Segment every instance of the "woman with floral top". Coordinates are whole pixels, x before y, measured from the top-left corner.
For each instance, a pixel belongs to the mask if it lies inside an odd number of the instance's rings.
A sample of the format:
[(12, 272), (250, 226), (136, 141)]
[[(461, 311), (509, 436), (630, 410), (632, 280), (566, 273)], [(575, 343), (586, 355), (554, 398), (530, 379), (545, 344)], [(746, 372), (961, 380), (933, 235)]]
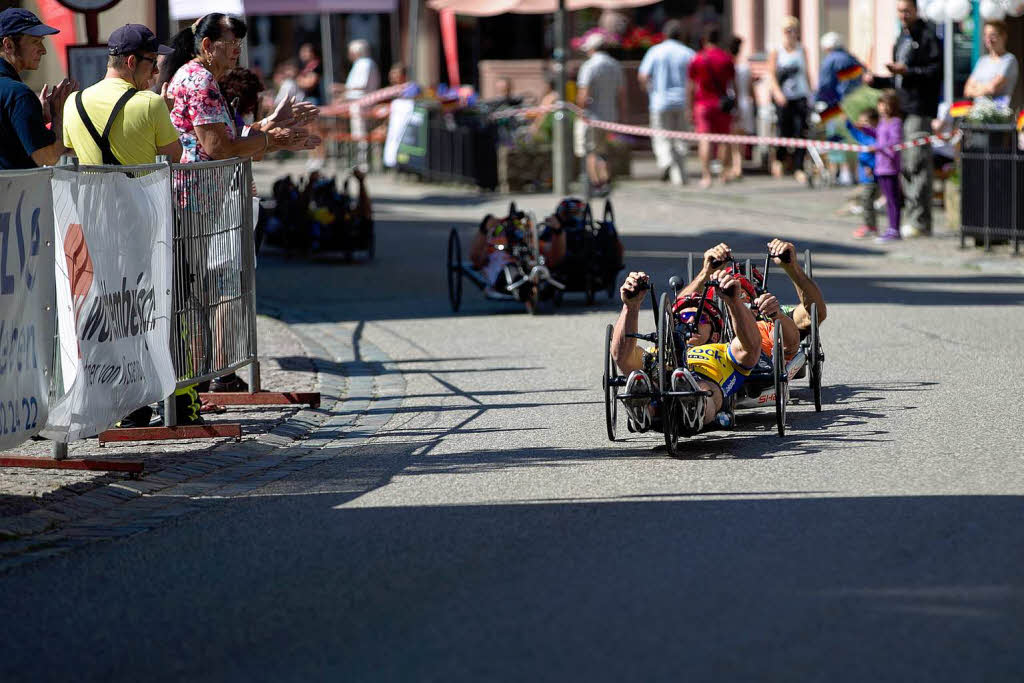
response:
[(283, 101), (271, 116), (252, 126), (249, 135), (243, 136), (236, 129), (230, 109), (217, 84), (218, 79), (237, 65), (247, 26), (239, 19), (220, 13), (210, 13), (177, 34), (171, 42), (175, 52), (165, 61), (161, 81), (167, 85), (163, 91), (171, 109), (171, 120), (179, 132), (183, 150), (182, 163), (241, 157), (258, 157), (269, 151), (311, 149), (321, 142), (299, 126), (315, 118), (316, 110), (310, 107), (303, 108), (299, 117), (294, 114), (291, 101)]
[[(172, 40), (173, 53), (164, 61), (161, 75), (162, 93), (168, 103), (172, 123), (178, 131), (183, 150), (182, 164), (234, 158), (258, 158), (269, 151), (313, 149), (321, 142), (300, 126), (316, 117), (317, 110), (310, 106), (296, 107), (290, 99), (281, 102), (272, 115), (249, 127), (246, 135), (236, 127), (235, 118), (218, 85), (218, 80), (237, 64), (247, 27), (241, 20), (221, 13), (208, 14), (180, 32)], [(183, 317), (201, 323), (189, 325), (190, 332), (179, 351), (190, 366), (178, 369), (194, 377), (206, 376), (234, 360), (225, 357), (226, 317), (240, 299), (239, 264), (217, 261), (224, 253), (233, 254), (241, 250), (219, 249), (209, 234), (211, 224), (227, 236), (218, 224), (238, 218), (225, 198), (240, 181), (236, 174), (216, 169), (205, 175), (180, 172), (173, 175), (176, 203), (176, 238), (186, 240), (190, 248), (176, 251), (174, 309)], [(217, 411), (217, 406), (200, 404), (195, 385), (177, 391), (177, 417), (180, 424), (202, 424), (200, 412)], [(211, 391), (243, 391), (249, 387), (233, 373), (210, 381)], [(211, 271), (211, 258), (217, 266)]]

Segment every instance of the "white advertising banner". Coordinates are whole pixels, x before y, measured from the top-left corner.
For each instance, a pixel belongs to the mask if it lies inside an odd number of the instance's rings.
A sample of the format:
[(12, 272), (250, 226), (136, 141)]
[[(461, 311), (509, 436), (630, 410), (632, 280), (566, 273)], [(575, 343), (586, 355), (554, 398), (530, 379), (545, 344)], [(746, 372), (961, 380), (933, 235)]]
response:
[(166, 397), (174, 391), (175, 377), (169, 347), (169, 325), (171, 306), (172, 233), (169, 169), (132, 179), (121, 173), (96, 173), (68, 171), (55, 168), (52, 184), (56, 250), (55, 262), (60, 358), (65, 393), (52, 408), (43, 436), (62, 442), (90, 437), (108, 428), (133, 410)]
[(401, 142), (414, 111), (415, 101), (411, 99), (394, 99), (390, 107), (389, 120), (383, 155), (383, 163), (390, 168), (398, 165), (398, 153)]
[(0, 451), (10, 449), (39, 432), (46, 423), (54, 340), (53, 216), (49, 169), (0, 173)]

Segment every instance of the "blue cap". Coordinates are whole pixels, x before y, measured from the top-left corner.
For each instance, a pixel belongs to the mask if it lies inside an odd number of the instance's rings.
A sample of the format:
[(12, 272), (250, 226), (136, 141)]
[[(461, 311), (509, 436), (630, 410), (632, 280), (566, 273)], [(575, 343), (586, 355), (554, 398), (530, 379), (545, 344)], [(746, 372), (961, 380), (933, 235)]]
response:
[(138, 24), (127, 24), (115, 30), (110, 35), (108, 41), (108, 54), (113, 55), (126, 55), (141, 52), (154, 52), (161, 55), (168, 55), (173, 53), (173, 49), (159, 44), (156, 37), (148, 27)]
[(37, 37), (59, 33), (58, 29), (42, 23), (36, 15), (26, 9), (16, 8), (10, 8), (0, 12), (0, 37), (20, 34), (24, 34)]

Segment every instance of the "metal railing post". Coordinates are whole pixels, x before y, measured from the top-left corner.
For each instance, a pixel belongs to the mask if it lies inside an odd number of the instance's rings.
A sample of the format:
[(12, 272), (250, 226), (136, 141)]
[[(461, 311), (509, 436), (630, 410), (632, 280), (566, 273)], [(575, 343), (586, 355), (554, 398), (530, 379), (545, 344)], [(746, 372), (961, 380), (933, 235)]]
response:
[[(172, 359), (174, 358), (174, 343), (175, 327), (174, 298), (175, 276), (174, 236), (177, 229), (176, 221), (177, 213), (174, 208), (174, 196), (172, 166), (172, 160), (167, 155), (159, 155), (155, 158), (156, 163), (166, 164), (168, 171), (168, 181), (170, 189), (167, 199), (169, 207), (171, 222), (171, 240), (172, 260), (170, 290), (171, 304), (169, 314), (170, 318), (168, 328), (168, 346)], [(171, 427), (177, 425), (176, 397), (173, 390), (164, 400), (163, 423), (165, 427)]]
[(257, 337), (256, 302), (255, 267), (255, 250), (253, 206), (250, 190), (252, 186), (252, 171), (251, 160), (245, 160), (243, 164), (243, 207), (243, 223), (241, 240), (243, 272), (248, 279), (249, 287), (248, 308), (249, 338), (251, 361), (249, 368), (249, 392), (254, 393), (260, 391), (260, 374)]
[[(59, 332), (59, 322), (55, 321), (54, 330), (54, 349), (51, 382), (53, 386), (51, 394), (55, 400), (64, 394), (63, 372), (61, 360)], [(54, 460), (65, 460), (68, 455), (68, 443), (55, 441), (52, 444), (52, 455)], [(78, 170), (78, 157), (69, 155), (61, 155), (57, 165), (65, 170)], [(55, 314), (57, 310), (55, 300), (53, 309)], [(58, 226), (54, 224), (54, 231), (59, 230)]]

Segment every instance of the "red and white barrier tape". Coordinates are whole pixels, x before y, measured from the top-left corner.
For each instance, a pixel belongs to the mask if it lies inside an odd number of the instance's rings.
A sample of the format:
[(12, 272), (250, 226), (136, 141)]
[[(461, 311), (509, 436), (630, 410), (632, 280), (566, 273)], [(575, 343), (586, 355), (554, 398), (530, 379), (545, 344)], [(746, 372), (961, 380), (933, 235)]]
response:
[(354, 105), (358, 105), (362, 110), (384, 101), (396, 98), (402, 95), (411, 84), (408, 82), (387, 87), (371, 92), (356, 100), (347, 104), (350, 106)]
[(334, 103), (320, 107), (321, 115), (329, 117), (336, 116), (361, 116), (367, 109), (371, 109), (375, 105), (400, 97), (412, 83), (404, 83), (387, 87), (374, 91), (354, 100)]
[[(703, 133), (658, 129), (598, 120), (587, 117), (577, 105), (565, 102), (557, 102), (549, 105), (497, 111), (490, 116), (495, 119), (503, 119), (521, 115), (540, 115), (564, 109), (573, 113), (587, 125), (612, 132), (641, 137), (663, 137), (687, 140), (706, 140), (716, 143), (762, 145), (782, 147), (791, 147), (814, 148), (831, 151), (876, 152), (878, 148), (873, 146), (808, 139), (726, 134)], [(950, 133), (928, 136), (892, 145), (888, 149), (894, 151), (946, 142), (953, 144), (960, 138), (962, 132), (958, 129)]]

